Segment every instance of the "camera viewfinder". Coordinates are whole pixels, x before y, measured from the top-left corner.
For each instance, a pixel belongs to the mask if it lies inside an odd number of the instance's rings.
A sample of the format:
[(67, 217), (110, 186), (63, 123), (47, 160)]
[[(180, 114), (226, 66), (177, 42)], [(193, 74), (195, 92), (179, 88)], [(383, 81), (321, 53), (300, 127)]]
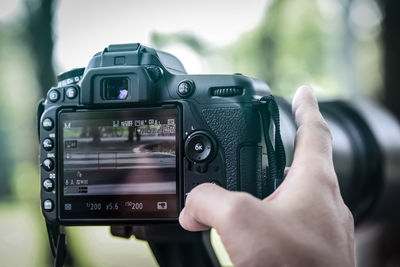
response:
[(103, 96), (105, 100), (123, 100), (127, 99), (128, 95), (128, 79), (126, 78), (106, 78), (108, 79), (104, 79), (103, 86), (104, 86), (103, 91)]

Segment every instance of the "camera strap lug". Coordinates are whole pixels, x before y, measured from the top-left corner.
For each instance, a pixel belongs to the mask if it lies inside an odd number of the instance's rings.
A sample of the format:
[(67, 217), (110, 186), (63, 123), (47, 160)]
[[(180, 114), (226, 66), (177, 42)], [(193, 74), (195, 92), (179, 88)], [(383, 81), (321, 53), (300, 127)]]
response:
[(45, 100), (43, 99), (41, 99), (38, 104), (37, 107), (37, 128), (38, 140), (40, 143), (40, 120), (43, 113), (45, 109)]

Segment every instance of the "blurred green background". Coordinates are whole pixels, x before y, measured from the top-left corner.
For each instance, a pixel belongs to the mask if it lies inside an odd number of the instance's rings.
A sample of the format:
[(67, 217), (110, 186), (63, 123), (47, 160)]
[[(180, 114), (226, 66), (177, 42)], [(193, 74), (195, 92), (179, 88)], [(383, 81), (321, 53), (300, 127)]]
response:
[[(400, 113), (394, 101), (400, 95), (394, 86), (395, 70), (389, 71), (392, 55), (389, 45), (391, 38), (397, 38), (396, 28), (388, 26), (391, 1), (357, 0), (314, 0), (226, 1), (104, 1), (0, 0), (0, 266), (51, 266), (51, 259), (44, 222), (41, 214), (39, 197), (38, 140), (36, 130), (36, 106), (39, 100), (56, 81), (55, 74), (76, 67), (85, 66), (93, 54), (111, 43), (141, 42), (172, 53), (181, 59), (189, 73), (240, 73), (261, 78), (269, 84), (275, 94), (290, 97), (300, 84), (312, 84), (320, 98), (345, 98), (368, 97), (386, 104), (395, 112)], [(145, 242), (132, 239), (124, 240), (111, 236), (107, 227), (75, 227), (68, 229), (68, 245), (71, 249), (71, 266), (158, 266)], [(223, 264), (230, 265), (215, 232), (213, 238)]]

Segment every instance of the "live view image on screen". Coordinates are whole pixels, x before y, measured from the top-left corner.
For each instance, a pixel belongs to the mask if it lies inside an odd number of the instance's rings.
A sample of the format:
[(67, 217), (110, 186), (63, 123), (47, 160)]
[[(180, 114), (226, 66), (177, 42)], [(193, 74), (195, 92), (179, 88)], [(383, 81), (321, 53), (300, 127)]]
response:
[(178, 147), (177, 138), (178, 109), (137, 109), (125, 111), (87, 111), (68, 113), (61, 113), (60, 120), (62, 130), (63, 180), (62, 192), (63, 196), (61, 211), (64, 218), (96, 218), (155, 217), (176, 216), (178, 211), (177, 176), (178, 163), (177, 156)]

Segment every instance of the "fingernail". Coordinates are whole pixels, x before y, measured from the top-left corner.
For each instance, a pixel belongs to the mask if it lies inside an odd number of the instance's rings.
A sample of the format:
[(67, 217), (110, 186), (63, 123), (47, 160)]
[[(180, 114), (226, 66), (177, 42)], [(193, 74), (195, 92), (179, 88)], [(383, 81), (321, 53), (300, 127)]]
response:
[(300, 104), (304, 102), (307, 98), (311, 100), (315, 104), (317, 104), (317, 100), (313, 90), (311, 86), (305, 85), (301, 85), (297, 90), (293, 98), (292, 103), (292, 111), (294, 115), (296, 111), (299, 108)]
[(299, 86), (299, 90), (304, 90), (308, 91), (308, 94), (309, 92), (311, 96), (312, 95), (315, 99), (315, 93), (312, 87), (308, 85), (304, 85), (300, 87)]

